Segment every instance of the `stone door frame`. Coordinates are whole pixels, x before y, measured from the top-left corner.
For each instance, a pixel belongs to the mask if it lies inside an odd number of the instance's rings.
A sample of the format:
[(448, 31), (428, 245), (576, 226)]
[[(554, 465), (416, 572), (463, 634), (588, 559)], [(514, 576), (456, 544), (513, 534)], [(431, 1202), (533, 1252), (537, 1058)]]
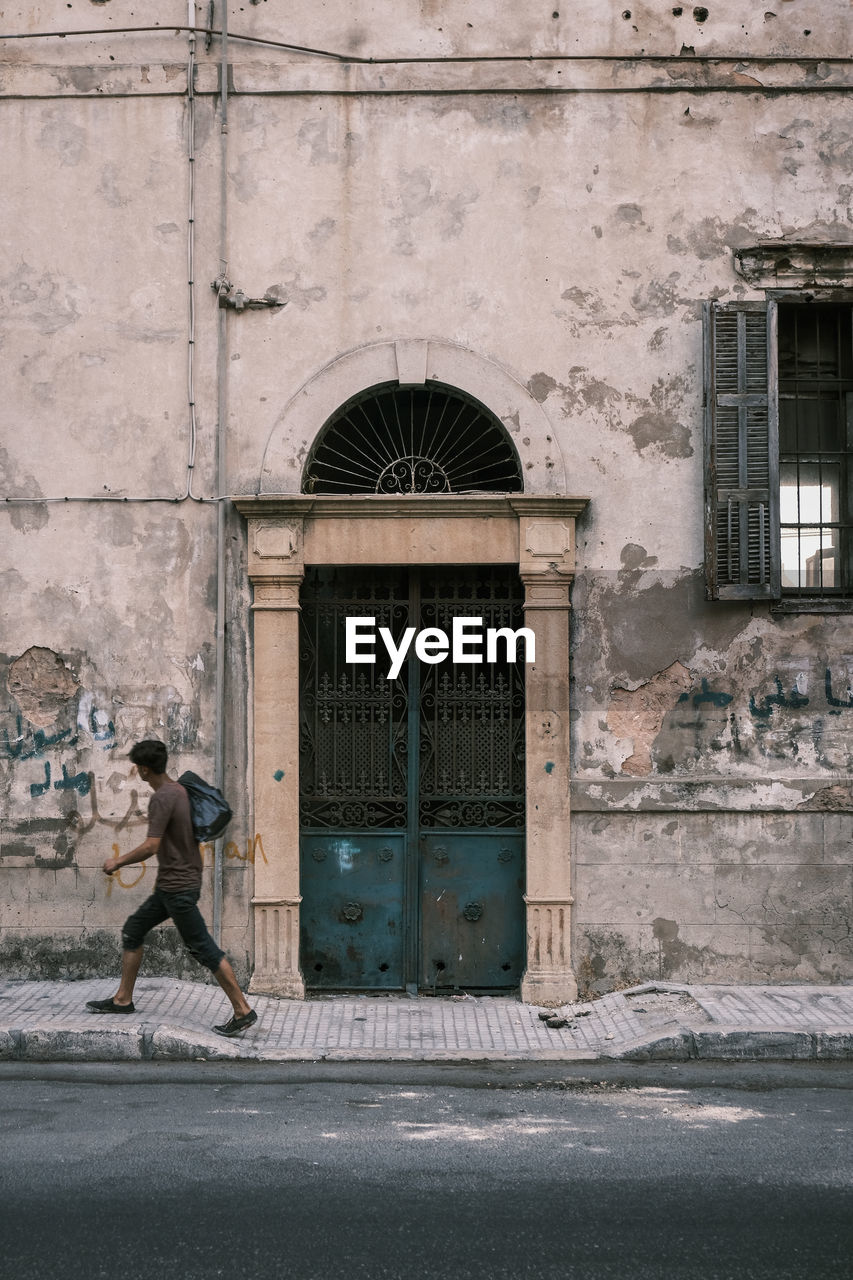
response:
[(530, 1003), (564, 1003), (576, 999), (577, 985), (571, 962), (569, 643), (570, 589), (575, 569), (575, 523), (589, 500), (562, 496), (504, 495), (317, 496), (297, 494), (269, 494), (233, 500), (248, 523), (248, 570), (254, 593), (254, 828), (263, 835), (266, 860), (254, 866), (255, 965), (251, 991), (304, 999), (305, 987), (299, 961), (300, 864), (299, 779), (299, 597), (305, 566), (383, 566), (508, 564), (516, 566), (525, 588), (525, 623), (536, 636), (536, 660), (526, 668), (526, 882), (527, 962), (521, 985), (521, 998)]

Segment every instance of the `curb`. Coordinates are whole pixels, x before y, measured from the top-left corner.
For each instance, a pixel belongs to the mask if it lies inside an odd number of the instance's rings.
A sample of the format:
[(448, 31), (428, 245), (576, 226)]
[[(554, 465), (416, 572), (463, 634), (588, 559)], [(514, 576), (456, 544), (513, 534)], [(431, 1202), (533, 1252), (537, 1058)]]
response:
[(479, 1046), (460, 1049), (389, 1049), (318, 1047), (268, 1047), (194, 1034), (170, 1024), (136, 1023), (128, 1028), (79, 1031), (35, 1026), (0, 1031), (0, 1060), (38, 1062), (241, 1061), (268, 1062), (565, 1062), (656, 1062), (719, 1061), (762, 1062), (853, 1061), (853, 1032), (795, 1031), (783, 1028), (748, 1031), (740, 1027), (719, 1026), (700, 1030), (680, 1027), (610, 1049), (493, 1049)]
[(794, 1031), (782, 1028), (747, 1031), (740, 1027), (719, 1026), (712, 1029), (692, 1030), (688, 1028), (646, 1041), (639, 1041), (610, 1053), (603, 1053), (600, 1057), (615, 1061), (655, 1062), (660, 1061), (853, 1061), (853, 1032), (829, 1033), (822, 1031)]

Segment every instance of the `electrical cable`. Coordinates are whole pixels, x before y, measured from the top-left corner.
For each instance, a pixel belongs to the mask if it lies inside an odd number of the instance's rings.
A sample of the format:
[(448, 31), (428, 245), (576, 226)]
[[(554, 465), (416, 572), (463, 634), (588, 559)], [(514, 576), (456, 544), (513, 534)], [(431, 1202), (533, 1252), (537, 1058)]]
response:
[[(178, 497), (128, 496), (106, 494), (34, 498), (6, 496), (2, 500), (7, 504), (59, 503), (68, 502), (180, 503), (187, 500), (203, 503), (224, 501), (221, 492), (213, 499), (201, 498), (192, 493), (192, 479), (195, 462), (197, 427), (194, 385), (195, 309), (194, 274), (194, 126), (195, 94), (194, 90), (195, 42), (198, 34), (220, 37), (225, 50), (229, 39), (352, 64), (373, 65), (515, 62), (529, 63), (554, 61), (575, 62), (597, 61), (604, 62), (642, 61), (661, 63), (718, 63), (727, 60), (727, 55), (634, 55), (565, 54), (561, 53), (484, 55), (470, 56), (398, 57), (376, 58), (342, 53), (228, 31), (227, 15), (224, 11), (222, 27), (176, 24), (1, 34), (0, 41), (142, 34), (188, 33), (190, 38), (188, 69), (188, 116), (190, 184), (188, 234), (188, 285), (189, 301), (188, 374), (189, 436), (186, 492)], [(816, 61), (816, 55), (755, 55), (746, 59), (752, 64), (800, 64), (804, 61)], [(848, 64), (853, 58), (834, 56), (830, 61)], [(227, 86), (222, 91), (223, 112), (227, 110)], [(223, 136), (227, 131), (227, 115), (222, 124)]]
[[(566, 53), (463, 55), (445, 55), (410, 57), (369, 57), (313, 48), (267, 38), (227, 32), (226, 39), (334, 60), (342, 63), (368, 65), (394, 65), (444, 63), (476, 64), (494, 62), (622, 62), (629, 61), (662, 63), (747, 62), (751, 64), (799, 64), (821, 62), (851, 63), (853, 57), (847, 56), (813, 54), (791, 55), (695, 54), (582, 54)], [(0, 40), (55, 39), (104, 35), (196, 32), (210, 37), (223, 35), (222, 31), (214, 27), (200, 26), (192, 28), (179, 24), (149, 26), (87, 29), (70, 31), (0, 34)]]

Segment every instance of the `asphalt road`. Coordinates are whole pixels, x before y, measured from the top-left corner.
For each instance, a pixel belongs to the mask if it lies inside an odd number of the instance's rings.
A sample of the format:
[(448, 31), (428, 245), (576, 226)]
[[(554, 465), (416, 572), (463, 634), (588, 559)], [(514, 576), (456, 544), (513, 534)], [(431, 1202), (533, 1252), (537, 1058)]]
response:
[(291, 1280), (446, 1280), (608, 1280), (612, 1277), (741, 1280), (805, 1280), (849, 1274), (853, 1229), (853, 1093), (835, 1076), (787, 1087), (784, 1075), (725, 1077), (723, 1085), (660, 1072), (651, 1085), (628, 1087), (613, 1073), (601, 1083), (568, 1075), (560, 1084), (490, 1073), (364, 1073), (364, 1078), (326, 1080), (284, 1070), (261, 1075), (243, 1069), (158, 1072), (116, 1067), (0, 1073), (0, 1250), (4, 1273), (19, 1280), (122, 1280), (287, 1277)]

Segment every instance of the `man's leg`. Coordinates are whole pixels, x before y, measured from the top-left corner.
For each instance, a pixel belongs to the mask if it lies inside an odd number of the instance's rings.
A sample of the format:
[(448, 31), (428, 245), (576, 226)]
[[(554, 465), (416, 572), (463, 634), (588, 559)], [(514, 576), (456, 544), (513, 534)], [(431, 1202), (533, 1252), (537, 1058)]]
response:
[(169, 914), (159, 895), (155, 890), (126, 921), (122, 930), (123, 947), (121, 976), (118, 989), (114, 996), (105, 1000), (87, 1002), (87, 1008), (97, 1013), (134, 1012), (132, 1000), (134, 988), (143, 955), (143, 940), (150, 930), (168, 919)]
[(122, 966), (120, 983), (118, 990), (113, 998), (114, 1003), (119, 1006), (126, 1005), (132, 1002), (135, 983), (140, 967), (144, 949), (140, 946), (137, 950), (122, 950)]
[(220, 962), (219, 966), (214, 972), (214, 977), (230, 1001), (236, 1017), (245, 1017), (251, 1010), (239, 985), (228, 958), (224, 956)]
[(233, 1035), (253, 1024), (258, 1019), (247, 1002), (225, 953), (212, 937), (197, 905), (199, 891), (189, 890), (165, 896), (171, 917), (184, 943), (196, 961), (208, 968), (232, 1004), (234, 1016), (230, 1022), (214, 1028), (228, 1035)]

